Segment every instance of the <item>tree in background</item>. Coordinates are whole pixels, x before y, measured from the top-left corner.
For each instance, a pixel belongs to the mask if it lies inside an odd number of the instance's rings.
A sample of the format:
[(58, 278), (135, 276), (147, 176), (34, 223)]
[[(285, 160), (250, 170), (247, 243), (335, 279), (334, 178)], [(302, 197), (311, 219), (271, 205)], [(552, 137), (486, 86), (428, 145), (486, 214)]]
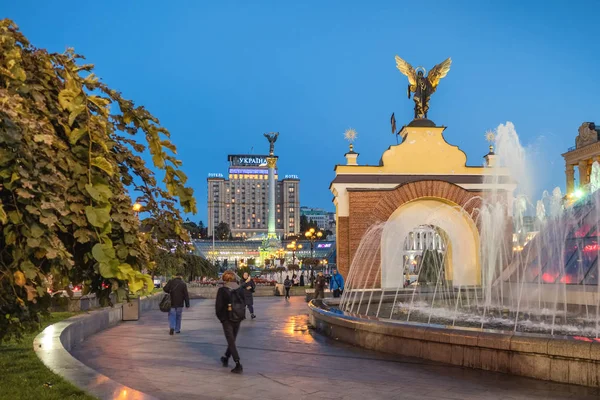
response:
[(159, 255), (156, 258), (156, 268), (152, 271), (154, 276), (172, 276), (178, 274), (180, 274), (191, 281), (198, 277), (216, 277), (217, 273), (217, 268), (207, 260), (200, 256), (191, 253), (179, 254), (168, 251), (161, 251)]
[(438, 281), (443, 282), (444, 278), (444, 273), (443, 256), (439, 251), (427, 249), (423, 251), (420, 271), (418, 277), (418, 282), (424, 285), (436, 285)]
[(228, 224), (224, 222), (221, 222), (216, 226), (215, 231), (215, 235), (216, 239), (221, 240), (226, 240), (230, 237), (231, 233), (230, 228)]
[[(153, 257), (160, 248), (183, 248), (190, 238), (183, 226), (179, 210), (196, 213), (196, 205), (192, 189), (185, 186), (188, 177), (180, 170), (181, 162), (175, 158), (176, 147), (169, 141), (170, 134), (154, 116), (99, 80), (93, 73), (93, 64), (81, 64), (82, 57), (70, 49), (61, 55), (33, 47), (11, 20), (0, 20), (0, 227), (0, 340), (21, 335), (24, 330), (36, 328), (39, 314), (46, 311), (50, 300), (47, 293), (49, 281), (57, 288), (65, 288), (71, 283), (84, 283), (84, 289), (106, 299), (113, 289), (120, 296), (153, 287), (150, 276), (141, 272), (153, 268)], [(144, 221), (141, 234), (139, 220), (133, 209), (129, 192), (137, 193)], [(164, 189), (158, 185), (154, 172), (148, 168), (142, 156), (148, 151), (153, 165), (163, 176)], [(135, 135), (144, 138), (143, 144), (134, 139)]]
[(187, 230), (189, 234), (192, 239), (200, 239), (201, 237), (201, 229), (196, 223), (191, 221), (188, 219), (183, 223), (183, 227)]
[(200, 231), (200, 238), (204, 238), (208, 237), (208, 228), (204, 225), (203, 221), (201, 221), (198, 223), (198, 227)]

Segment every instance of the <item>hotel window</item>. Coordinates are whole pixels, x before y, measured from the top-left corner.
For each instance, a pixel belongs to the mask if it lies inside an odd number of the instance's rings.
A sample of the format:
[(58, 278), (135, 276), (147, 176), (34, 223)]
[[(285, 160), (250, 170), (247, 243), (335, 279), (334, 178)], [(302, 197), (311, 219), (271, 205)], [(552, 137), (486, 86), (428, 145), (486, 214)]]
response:
[(288, 191), (290, 192), (294, 192), (294, 188), (293, 187), (289, 187)]
[(290, 207), (289, 210), (289, 212), (293, 212), (294, 210), (294, 208)]

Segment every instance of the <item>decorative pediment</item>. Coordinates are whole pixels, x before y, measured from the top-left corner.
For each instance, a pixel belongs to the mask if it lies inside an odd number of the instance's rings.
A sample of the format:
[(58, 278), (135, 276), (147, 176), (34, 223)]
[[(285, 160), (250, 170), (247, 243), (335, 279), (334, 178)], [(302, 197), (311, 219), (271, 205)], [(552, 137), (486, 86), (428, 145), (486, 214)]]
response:
[(391, 147), (382, 154), (380, 165), (384, 171), (406, 174), (456, 174), (476, 172), (466, 166), (467, 158), (466, 154), (456, 146), (447, 143), (443, 136), (444, 127), (408, 127), (403, 128), (404, 141), (400, 144)]

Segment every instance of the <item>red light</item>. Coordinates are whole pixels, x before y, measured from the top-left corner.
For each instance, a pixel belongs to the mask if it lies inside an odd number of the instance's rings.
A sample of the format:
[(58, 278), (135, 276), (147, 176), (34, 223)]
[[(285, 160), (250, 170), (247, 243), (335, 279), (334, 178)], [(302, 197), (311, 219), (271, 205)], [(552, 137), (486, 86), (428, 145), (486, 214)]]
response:
[(564, 276), (562, 276), (560, 280), (561, 283), (566, 283), (568, 284), (573, 283), (572, 280), (572, 278), (568, 275)]
[[(574, 336), (573, 339), (587, 342), (593, 342), (593, 340), (589, 338), (585, 337), (578, 336)], [(598, 339), (595, 340), (598, 341)]]
[(598, 243), (593, 243), (585, 246), (584, 245), (583, 251), (586, 252), (598, 252), (600, 249), (600, 245), (599, 247)]
[(552, 274), (547, 272), (542, 274), (542, 280), (546, 283), (554, 283), (558, 274)]
[(575, 230), (575, 237), (580, 238), (584, 237), (587, 235), (591, 228), (591, 226), (587, 224), (584, 224), (586, 225), (582, 225), (576, 232)]

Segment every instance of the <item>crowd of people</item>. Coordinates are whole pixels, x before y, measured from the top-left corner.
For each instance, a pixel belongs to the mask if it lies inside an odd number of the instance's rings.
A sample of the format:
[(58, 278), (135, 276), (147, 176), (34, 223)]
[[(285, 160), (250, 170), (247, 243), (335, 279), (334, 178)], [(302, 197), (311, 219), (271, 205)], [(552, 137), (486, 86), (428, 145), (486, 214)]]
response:
[[(220, 286), (216, 294), (215, 311), (217, 319), (221, 322), (227, 346), (226, 352), (220, 359), (224, 367), (229, 366), (229, 358), (233, 359), (235, 366), (230, 372), (238, 374), (244, 372), (236, 345), (236, 339), (241, 323), (246, 317), (246, 309), (248, 309), (251, 319), (255, 319), (253, 296), (257, 286), (255, 281), (248, 272), (244, 272), (241, 278), (237, 276), (235, 272), (229, 270), (224, 272), (218, 282)], [(168, 294), (163, 301), (168, 300), (169, 302), (164, 311), (168, 311), (169, 335), (180, 334), (183, 308), (190, 308), (190, 301), (187, 286), (180, 274), (169, 281), (162, 289)], [(325, 290), (328, 285), (334, 297), (340, 297), (344, 289), (344, 279), (335, 269), (329, 279), (322, 272), (318, 272), (316, 276), (311, 273), (309, 277), (309, 284), (315, 288), (315, 299), (321, 299), (325, 297)], [(286, 276), (283, 282), (285, 290), (284, 300), (289, 302), (291, 286), (305, 286), (307, 282), (303, 272), (299, 275)]]

